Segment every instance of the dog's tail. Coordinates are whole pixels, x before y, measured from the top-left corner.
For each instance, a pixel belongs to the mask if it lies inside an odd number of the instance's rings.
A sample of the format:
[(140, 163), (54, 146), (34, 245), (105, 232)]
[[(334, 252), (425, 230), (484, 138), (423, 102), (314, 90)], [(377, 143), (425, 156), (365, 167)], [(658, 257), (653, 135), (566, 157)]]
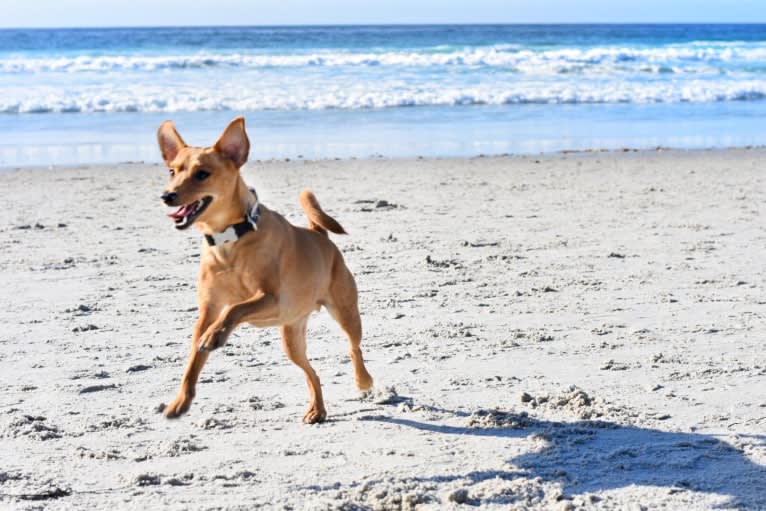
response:
[(300, 195), (300, 203), (308, 218), (310, 229), (317, 231), (326, 235), (328, 231), (338, 234), (347, 234), (343, 227), (334, 219), (324, 212), (321, 208), (314, 194), (309, 190), (303, 190)]

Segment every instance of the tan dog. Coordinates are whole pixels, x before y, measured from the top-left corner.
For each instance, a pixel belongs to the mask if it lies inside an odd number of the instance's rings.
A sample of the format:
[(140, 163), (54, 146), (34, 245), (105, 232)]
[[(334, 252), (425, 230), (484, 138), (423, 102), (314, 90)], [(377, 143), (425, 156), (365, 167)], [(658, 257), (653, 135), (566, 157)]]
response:
[(365, 391), (372, 387), (372, 379), (365, 367), (360, 346), (362, 329), (357, 304), (357, 290), (355, 281), (337, 247), (329, 240), (327, 231), (345, 235), (343, 228), (322, 210), (313, 194), (307, 190), (301, 193), (300, 202), (308, 217), (309, 228), (294, 227), (282, 216), (258, 203), (254, 190), (248, 189), (238, 170), (248, 160), (249, 144), (243, 117), (238, 117), (229, 124), (215, 144), (208, 148), (187, 147), (170, 120), (163, 123), (158, 130), (159, 146), (170, 173), (170, 183), (161, 198), (168, 206), (180, 206), (170, 215), (179, 230), (194, 225), (205, 234), (198, 285), (199, 317), (193, 331), (191, 351), (177, 397), (163, 410), (168, 418), (178, 417), (188, 410), (195, 395), (195, 387), (201, 370), (211, 351), (223, 346), (231, 332), (240, 324), (246, 322), (259, 327), (280, 326), (284, 349), (288, 358), (305, 372), (310, 394), (310, 406), (303, 419), (307, 423), (321, 422), (326, 416), (320, 382), (306, 355), (306, 328), (309, 315), (324, 306), (348, 335), (357, 388)]

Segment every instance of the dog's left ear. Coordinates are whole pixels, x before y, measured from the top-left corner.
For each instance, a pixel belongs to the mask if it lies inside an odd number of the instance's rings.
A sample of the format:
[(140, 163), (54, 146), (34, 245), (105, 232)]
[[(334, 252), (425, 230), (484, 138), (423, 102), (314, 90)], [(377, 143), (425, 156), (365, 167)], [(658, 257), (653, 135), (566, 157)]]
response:
[(240, 116), (231, 121), (214, 145), (214, 149), (233, 162), (239, 168), (246, 162), (248, 157), (250, 146), (249, 140), (245, 130), (245, 122), (244, 117)]

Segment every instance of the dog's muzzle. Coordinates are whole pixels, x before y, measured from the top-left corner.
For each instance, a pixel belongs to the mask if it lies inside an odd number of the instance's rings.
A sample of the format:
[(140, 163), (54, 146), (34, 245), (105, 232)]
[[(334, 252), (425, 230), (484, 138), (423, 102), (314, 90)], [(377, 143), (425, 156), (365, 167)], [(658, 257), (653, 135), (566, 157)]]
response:
[[(205, 210), (212, 200), (212, 197), (207, 196), (194, 202), (180, 206), (180, 207), (167, 215), (174, 220), (176, 228), (180, 230), (188, 228), (201, 213)], [(163, 194), (163, 201), (164, 199), (165, 194)]]

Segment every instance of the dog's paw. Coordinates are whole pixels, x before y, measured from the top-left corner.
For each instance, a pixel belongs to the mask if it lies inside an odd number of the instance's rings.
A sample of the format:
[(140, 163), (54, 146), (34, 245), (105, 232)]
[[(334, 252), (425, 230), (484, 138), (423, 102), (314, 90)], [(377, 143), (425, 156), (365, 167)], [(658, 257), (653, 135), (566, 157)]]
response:
[(189, 409), (192, 401), (192, 397), (190, 397), (179, 395), (168, 405), (164, 407), (163, 413), (166, 418), (171, 419), (177, 418), (186, 413)]
[(327, 414), (324, 408), (311, 407), (306, 413), (301, 421), (306, 424), (312, 424), (319, 423), (323, 422), (326, 418)]
[(200, 338), (198, 351), (212, 351), (225, 345), (229, 334), (229, 330), (223, 326), (218, 324), (213, 324), (206, 330)]
[(373, 384), (373, 379), (366, 370), (361, 371), (355, 375), (355, 382), (358, 389), (363, 392), (371, 392)]

